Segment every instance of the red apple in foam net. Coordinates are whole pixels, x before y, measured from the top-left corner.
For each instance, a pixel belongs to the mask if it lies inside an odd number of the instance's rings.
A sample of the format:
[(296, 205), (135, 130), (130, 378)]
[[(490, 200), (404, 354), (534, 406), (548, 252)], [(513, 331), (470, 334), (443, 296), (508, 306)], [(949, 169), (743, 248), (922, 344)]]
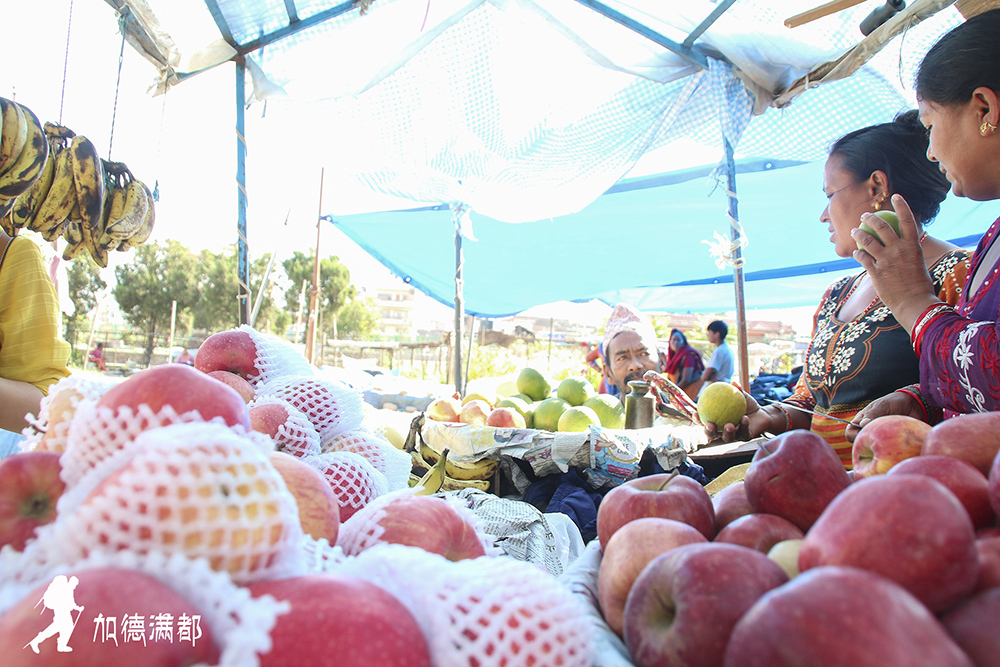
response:
[(799, 567), (804, 572), (811, 568), (831, 565), (850, 566), (872, 571), (901, 585), (934, 612), (942, 611), (972, 592), (979, 577), (979, 565), (972, 522), (958, 499), (940, 483), (924, 475), (897, 474), (874, 477), (856, 482), (833, 501), (805, 537), (799, 557)]
[(976, 545), (980, 567), (978, 580), (975, 588), (976, 592), (992, 588), (1000, 588), (1000, 537), (977, 538)]
[(325, 477), (314, 468), (291, 455), (281, 452), (271, 452), (270, 462), (281, 475), (297, 503), (299, 520), (304, 533), (316, 539), (325, 538), (332, 545), (336, 543), (340, 522), (340, 513), (338, 501)]
[(247, 586), (253, 596), (270, 595), (291, 605), (290, 612), (279, 616), (271, 634), (273, 648), (261, 657), (261, 667), (430, 667), (431, 661), (427, 643), (414, 617), (398, 599), (383, 588), (358, 578), (332, 574), (313, 574), (252, 583)]
[(26, 451), (12, 454), (0, 461), (0, 546), (9, 545), (19, 551), (24, 549), (26, 543), (34, 538), (37, 527), (53, 522), (56, 517), (56, 505), (66, 487), (60, 476), (60, 453), (45, 451)]
[(487, 420), (491, 409), (488, 402), (478, 399), (474, 399), (464, 404), (460, 409), (458, 421), (462, 423), (473, 425), (486, 425)]
[(830, 502), (852, 483), (838, 456), (823, 438), (808, 430), (795, 430), (780, 435), (760, 445), (744, 478), (745, 490), (750, 503), (756, 511), (777, 515), (790, 521), (804, 531), (808, 530)]
[(952, 456), (967, 461), (988, 476), (994, 460), (1000, 450), (1000, 412), (966, 414), (948, 419), (933, 427), (928, 435), (921, 453), (925, 455), (939, 455)]
[(231, 330), (214, 333), (206, 339), (199, 348), (195, 358), (195, 368), (205, 373), (209, 373), (213, 371), (225, 371), (234, 373), (251, 382), (255, 381), (259, 375), (256, 363), (258, 353), (256, 344), (248, 332), (237, 330)]
[(740, 545), (767, 554), (774, 545), (782, 541), (804, 538), (804, 533), (796, 526), (787, 520), (775, 515), (759, 513), (745, 516), (733, 521), (715, 536), (714, 542)]
[(250, 383), (242, 377), (230, 371), (210, 371), (207, 375), (233, 388), (244, 400), (248, 404), (252, 402), (256, 395), (256, 391)]
[(996, 515), (989, 502), (989, 488), (987, 478), (977, 469), (965, 461), (953, 457), (934, 455), (922, 455), (901, 462), (890, 470), (888, 474), (916, 474), (925, 475), (938, 481), (951, 491), (964, 506), (977, 530), (991, 526), (996, 520)]
[(1000, 596), (1000, 588), (995, 588), (978, 593), (941, 617), (942, 623), (951, 637), (977, 667), (995, 667), (1000, 657)]
[(280, 427), (289, 419), (289, 412), (286, 406), (278, 403), (265, 403), (263, 404), (255, 405), (249, 408), (249, 414), (250, 428), (255, 431), (268, 435), (273, 439), (277, 438)]
[[(76, 569), (66, 573), (67, 580), (78, 579), (72, 598), (83, 611), (71, 610), (71, 618), (77, 621), (66, 643), (72, 652), (57, 651), (58, 634), (37, 643), (38, 655), (27, 645), (54, 620), (54, 612), (39, 603), (51, 582), (46, 582), (30, 592), (0, 617), (0, 654), (5, 667), (35, 666), (58, 667), (105, 667), (109, 665), (138, 665), (181, 666), (199, 663), (217, 665), (220, 654), (212, 628), (204, 612), (170, 586), (155, 578), (139, 571), (118, 567), (100, 567), (88, 569)], [(125, 640), (125, 616), (142, 615), (145, 641), (139, 639)], [(153, 639), (154, 615), (170, 616), (171, 642), (162, 636), (157, 641)], [(107, 619), (116, 618), (113, 626)]]
[(144, 403), (155, 413), (159, 411), (168, 404), (180, 415), (196, 409), (205, 421), (220, 417), (228, 426), (241, 426), (249, 430), (249, 416), (247, 404), (234, 389), (189, 366), (181, 364), (168, 364), (149, 368), (129, 377), (104, 393), (97, 403), (98, 407), (105, 407), (113, 410), (126, 405), (134, 410)]
[(459, 414), (462, 408), (461, 402), (457, 399), (453, 397), (442, 397), (434, 400), (429, 404), (425, 411), (426, 417), (435, 421), (452, 422), (459, 422)]
[(353, 452), (336, 451), (303, 457), (303, 461), (318, 471), (331, 487), (339, 505), (339, 518), (342, 525), (374, 499), (388, 492), (388, 483), (384, 474), (375, 469), (369, 461), (362, 456)]
[(622, 635), (626, 601), (633, 584), (645, 566), (658, 556), (682, 545), (707, 542), (705, 536), (689, 525), (675, 520), (651, 517), (633, 520), (614, 533), (604, 550), (598, 577), (598, 597), (602, 614), (609, 627), (620, 636)]
[(688, 477), (674, 473), (643, 476), (624, 483), (607, 493), (599, 506), (597, 521), (597, 530), (602, 549), (606, 547), (613, 534), (628, 522), (645, 517), (653, 517), (673, 519), (691, 525), (707, 539), (711, 539), (715, 532), (715, 515), (711, 497), (699, 483)]
[(721, 665), (726, 645), (733, 627), (746, 611), (765, 593), (787, 582), (785, 573), (764, 555), (735, 545), (712, 543), (681, 546), (657, 557), (644, 568), (629, 593), (624, 612), (624, 637), (633, 661), (639, 667), (658, 665)]
[(746, 495), (744, 480), (740, 480), (725, 487), (712, 496), (712, 501), (715, 517), (715, 529), (717, 533), (733, 521), (744, 516), (755, 513)]
[(500, 428), (523, 429), (527, 426), (523, 416), (513, 408), (503, 407), (498, 407), (493, 409), (489, 414), (485, 425)]
[(884, 474), (899, 462), (919, 455), (932, 426), (922, 421), (905, 415), (886, 415), (874, 419), (863, 427), (855, 439), (852, 450), (853, 471), (855, 480), (878, 474)]
[(723, 663), (724, 667), (814, 667), (818, 665), (844, 667), (906, 666), (911, 667), (973, 667), (971, 662), (928, 609), (902, 587), (876, 574), (851, 567), (822, 567), (801, 574), (791, 581), (763, 595), (736, 624), (730, 636)]

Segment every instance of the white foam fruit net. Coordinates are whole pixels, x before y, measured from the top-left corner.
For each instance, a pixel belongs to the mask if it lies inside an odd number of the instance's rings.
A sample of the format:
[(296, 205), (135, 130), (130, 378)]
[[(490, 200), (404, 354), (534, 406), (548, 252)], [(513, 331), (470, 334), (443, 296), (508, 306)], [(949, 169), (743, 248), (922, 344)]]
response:
[(588, 667), (593, 664), (594, 650), (591, 638), (592, 627), (585, 607), (551, 575), (534, 565), (504, 557), (485, 557), (453, 563), (438, 555), (402, 545), (379, 545), (341, 563), (339, 572), (364, 578), (392, 592), (410, 609), (427, 638), (434, 667), (510, 667), (524, 665), (572, 667)]
[(346, 451), (334, 451), (315, 456), (309, 456), (301, 459), (320, 472), (331, 486), (339, 504), (340, 510), (340, 519), (342, 524), (372, 501), (388, 492), (388, 482), (385, 475), (378, 471), (361, 455)]
[(272, 438), (278, 451), (282, 451), (301, 458), (322, 453), (318, 433), (306, 416), (300, 411), (287, 402), (274, 396), (259, 396), (248, 406), (251, 411), (255, 407), (272, 404), (279, 405), (285, 409), (288, 416), (284, 423), (279, 426), (276, 435)]
[(410, 455), (394, 446), (387, 440), (371, 432), (362, 426), (354, 430), (333, 437), (323, 445), (323, 452), (346, 451), (361, 455), (377, 470), (386, 476), (389, 490), (397, 490), (409, 487), (409, 477), (413, 460)]
[(27, 421), (31, 425), (22, 432), (27, 438), (22, 444), (23, 450), (36, 449), (60, 452), (65, 451), (71, 421), (79, 405), (85, 401), (95, 402), (118, 381), (102, 378), (93, 378), (81, 375), (71, 375), (61, 379), (49, 388), (48, 395), (42, 398), (37, 417), (29, 416)]
[(257, 356), (255, 360), (255, 366), (259, 374), (250, 380), (258, 391), (261, 386), (279, 377), (286, 376), (308, 376), (314, 374), (317, 369), (303, 355), (288, 342), (270, 334), (264, 333), (254, 329), (247, 325), (242, 325), (234, 330), (246, 332), (253, 341), (256, 347)]
[(179, 553), (191, 558), (205, 558), (213, 569), (227, 572), (239, 583), (280, 575), (296, 568), (302, 532), (296, 502), (281, 476), (268, 459), (267, 447), (251, 436), (221, 424), (204, 422), (169, 426), (147, 431), (97, 466), (59, 499), (57, 520), (38, 534), (38, 547), (44, 561), (71, 562), (95, 550), (161, 551), (168, 554)]
[(334, 437), (356, 429), (362, 424), (364, 415), (363, 401), (359, 392), (338, 381), (311, 376), (281, 376), (262, 384), (258, 390), (258, 395), (273, 396), (284, 400), (303, 413), (319, 433), (321, 445), (325, 445)]
[[(271, 649), (270, 633), (278, 615), (290, 609), (288, 603), (277, 601), (270, 597), (253, 598), (247, 589), (237, 586), (227, 574), (213, 570), (206, 561), (188, 559), (178, 554), (168, 555), (155, 551), (144, 553), (120, 551), (116, 552), (96, 552), (84, 559), (70, 564), (54, 563), (42, 568), (23, 568), (16, 562), (10, 562), (12, 577), (0, 579), (0, 617), (38, 586), (46, 584), (59, 574), (74, 575), (83, 581), (88, 570), (103, 568), (120, 568), (139, 571), (172, 588), (201, 613), (200, 624), (210, 630), (220, 650), (218, 667), (241, 667), (258, 664), (257, 653), (264, 654)], [(159, 611), (135, 609), (135, 613), (149, 613)], [(84, 636), (90, 628), (84, 628)]]

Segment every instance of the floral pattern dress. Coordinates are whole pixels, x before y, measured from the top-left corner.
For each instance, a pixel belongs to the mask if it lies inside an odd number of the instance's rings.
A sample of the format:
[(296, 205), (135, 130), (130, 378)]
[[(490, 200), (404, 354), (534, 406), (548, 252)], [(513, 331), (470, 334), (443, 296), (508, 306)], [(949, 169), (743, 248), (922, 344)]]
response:
[[(871, 401), (920, 380), (918, 359), (911, 346), (909, 336), (881, 300), (876, 299), (855, 320), (843, 321), (838, 318), (840, 309), (865, 273), (836, 281), (828, 288), (815, 314), (812, 339), (806, 355), (802, 374), (792, 396), (786, 402), (848, 421)], [(930, 270), (935, 290), (943, 301), (952, 304), (957, 302), (969, 268), (969, 253), (955, 249), (941, 257)], [(851, 445), (845, 438), (846, 424), (818, 415), (812, 417), (811, 430), (827, 440), (847, 468), (852, 468)]]

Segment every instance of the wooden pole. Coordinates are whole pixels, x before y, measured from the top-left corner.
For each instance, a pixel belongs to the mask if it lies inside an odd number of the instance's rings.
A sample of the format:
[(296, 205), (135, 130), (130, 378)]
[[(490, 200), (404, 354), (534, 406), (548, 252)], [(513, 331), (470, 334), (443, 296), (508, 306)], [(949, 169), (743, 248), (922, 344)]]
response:
[(305, 356), (310, 363), (314, 363), (315, 340), (318, 317), (317, 313), (318, 307), (320, 262), (320, 233), (322, 221), (322, 208), (323, 186), (325, 168), (321, 168), (319, 200), (319, 211), (316, 226), (317, 233), (314, 259), (313, 280), (310, 292), (310, 305), (305, 346)]
[(177, 302), (173, 299), (171, 309), (171, 316), (170, 331), (167, 349), (167, 359), (168, 363), (172, 363), (171, 353), (174, 342), (176, 319)]
[(454, 326), (455, 331), (454, 340), (454, 380), (456, 392), (462, 395), (463, 389), (461, 356), (462, 328), (464, 316), (463, 271), (463, 262), (462, 241), (457, 222), (455, 226), (455, 302), (454, 315), (455, 319)]
[(785, 19), (784, 26), (788, 28), (793, 28), (843, 10), (866, 1), (864, 0), (832, 0), (832, 1)]
[(743, 273), (741, 246), (737, 243), (741, 240), (742, 232), (738, 223), (738, 202), (736, 194), (736, 172), (733, 148), (728, 138), (724, 138), (724, 144), (726, 159), (728, 190), (728, 212), (731, 219), (731, 237), (734, 243), (733, 257), (734, 267), (734, 283), (737, 312), (737, 328), (740, 377), (741, 388), (745, 391), (749, 391), (749, 382), (747, 328), (745, 312), (744, 277)]
[(550, 325), (549, 336), (548, 349), (547, 370), (551, 372), (552, 341), (554, 333), (554, 317), (550, 317)]

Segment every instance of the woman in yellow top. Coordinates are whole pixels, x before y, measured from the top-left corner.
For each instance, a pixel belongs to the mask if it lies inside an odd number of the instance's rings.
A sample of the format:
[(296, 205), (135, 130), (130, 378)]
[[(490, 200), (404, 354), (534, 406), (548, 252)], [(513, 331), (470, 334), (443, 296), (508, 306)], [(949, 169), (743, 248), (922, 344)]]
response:
[[(71, 346), (59, 337), (61, 321), (57, 294), (45, 267), (41, 250), (32, 240), (22, 237), (13, 239), (0, 230), (0, 344), (0, 429), (17, 434), (26, 426), (25, 414), (38, 414), (40, 402), (50, 385), (69, 374), (67, 366)], [(0, 456), (10, 451), (11, 444), (20, 437), (0, 432)]]

